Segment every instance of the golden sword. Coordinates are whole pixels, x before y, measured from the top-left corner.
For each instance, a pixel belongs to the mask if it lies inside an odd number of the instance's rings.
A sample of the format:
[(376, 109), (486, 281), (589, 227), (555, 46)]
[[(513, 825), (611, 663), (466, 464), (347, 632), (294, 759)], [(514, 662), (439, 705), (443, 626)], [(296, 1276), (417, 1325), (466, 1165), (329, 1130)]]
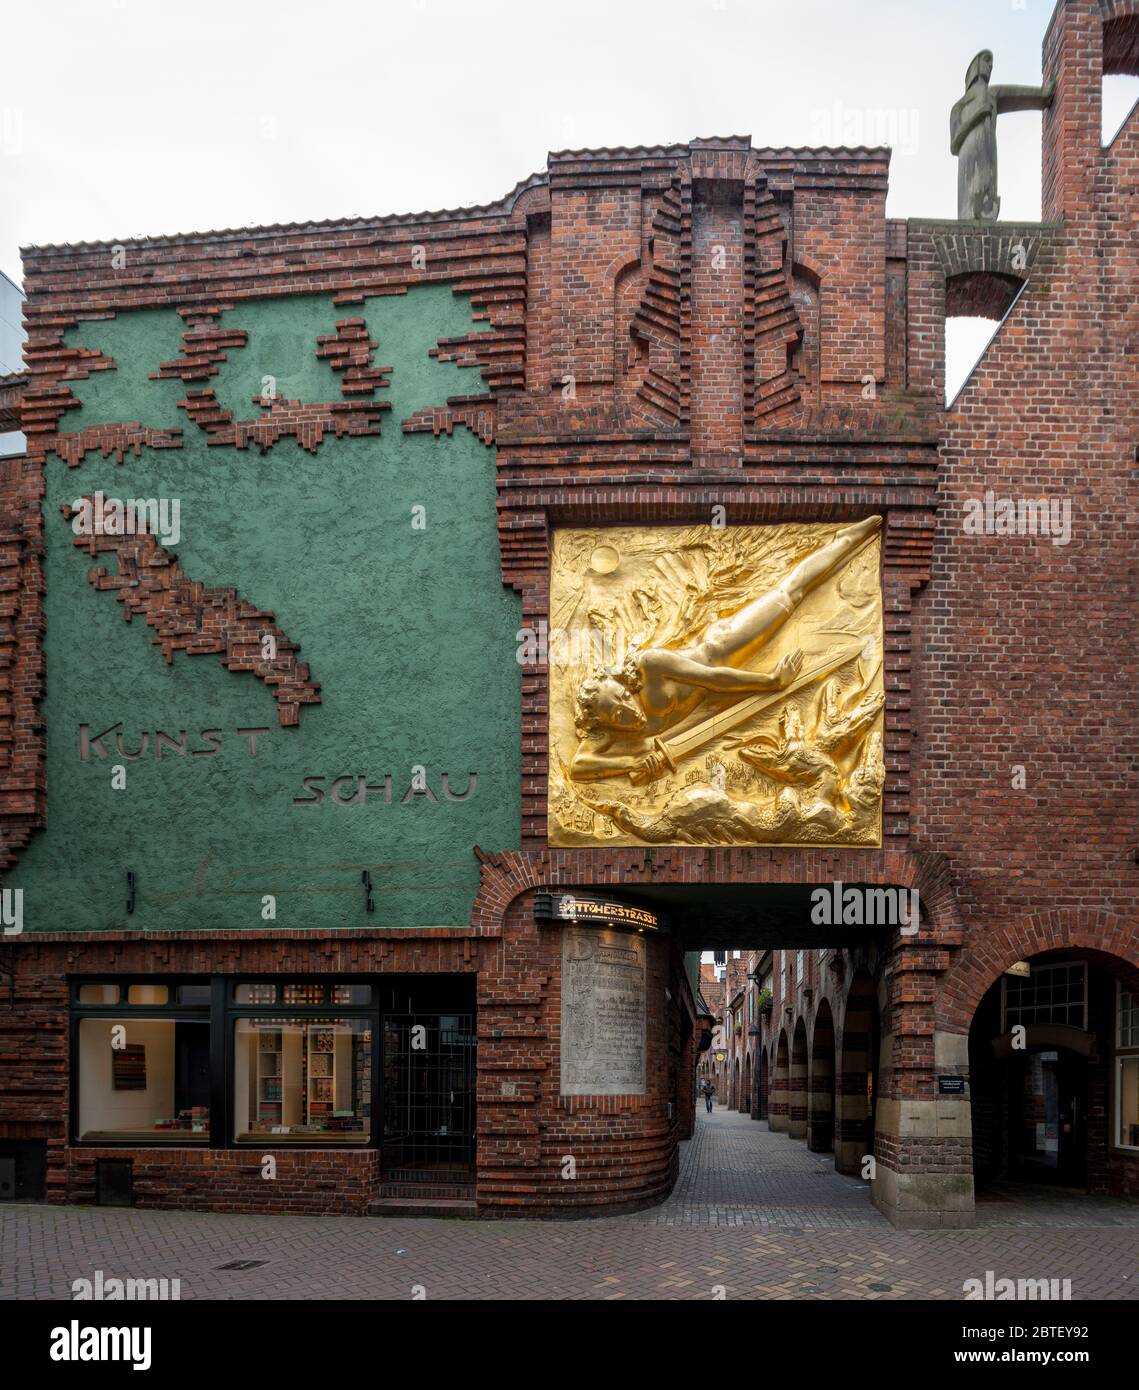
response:
[[(709, 718), (671, 739), (665, 740), (658, 736), (653, 741), (656, 751), (661, 754), (669, 770), (676, 771), (677, 761), (696, 748), (779, 702), (801, 691), (812, 683), (833, 673), (861, 654), (864, 643), (860, 642), (841, 649), (838, 655), (831, 654), (822, 662), (776, 692), (759, 694), (748, 698)], [(663, 773), (664, 767), (650, 773), (641, 766), (630, 771), (630, 780), (636, 785), (654, 780)]]

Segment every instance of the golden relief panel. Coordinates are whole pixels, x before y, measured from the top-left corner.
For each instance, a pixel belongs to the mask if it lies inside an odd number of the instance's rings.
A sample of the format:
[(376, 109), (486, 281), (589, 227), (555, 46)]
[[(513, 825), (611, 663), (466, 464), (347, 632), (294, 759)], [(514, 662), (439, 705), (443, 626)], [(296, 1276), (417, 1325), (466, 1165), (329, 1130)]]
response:
[(880, 845), (884, 767), (880, 517), (843, 525), (632, 527), (557, 530), (554, 537), (547, 658), (550, 675), (549, 842), (553, 845)]

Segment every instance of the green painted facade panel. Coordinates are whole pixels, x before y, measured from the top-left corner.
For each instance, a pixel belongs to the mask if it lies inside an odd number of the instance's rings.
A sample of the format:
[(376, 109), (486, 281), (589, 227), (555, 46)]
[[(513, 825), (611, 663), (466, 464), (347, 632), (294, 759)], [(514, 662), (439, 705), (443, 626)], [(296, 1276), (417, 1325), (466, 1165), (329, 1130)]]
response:
[[(254, 448), (211, 447), (175, 403), (186, 393), (182, 381), (149, 381), (147, 373), (179, 353), (177, 315), (147, 311), (82, 325), (71, 339), (112, 353), (120, 367), (73, 384), (85, 407), (64, 420), (70, 429), (118, 418), (184, 430), (183, 449), (145, 451), (121, 465), (89, 453), (79, 469), (49, 459), (45, 497), (48, 817), (7, 882), (25, 890), (25, 931), (156, 930), (458, 925), (467, 922), (478, 879), (472, 847), (516, 848), (520, 832), (518, 598), (501, 584), (495, 533), (494, 453), (463, 428), (449, 438), (402, 434), (399, 421), (415, 410), (481, 388), (477, 374), (427, 357), (438, 338), (472, 331), (469, 304), (441, 286), (368, 301), (363, 312), (378, 347), (373, 361), (393, 367), (381, 437), (327, 438), (314, 455), (285, 438), (262, 457)], [(168, 667), (143, 617), (126, 624), (114, 593), (96, 591), (85, 577), (93, 563), (116, 569), (114, 555), (91, 556), (78, 546), (60, 507), (97, 490), (112, 498), (179, 498), (181, 538), (169, 546), (187, 575), (271, 611), (321, 685), (321, 704), (303, 706), (299, 728), (280, 728), (271, 688), (253, 674), (227, 672), (218, 656), (178, 654)], [(279, 393), (311, 402), (339, 399), (339, 378), (315, 357), (316, 337), (352, 313), (318, 296), (238, 306), (223, 321), (251, 335), (214, 378), (219, 399), (249, 419), (264, 374), (277, 376)], [(362, 804), (335, 805), (331, 784), (347, 799), (361, 774), (375, 788)], [(376, 912), (365, 915), (361, 869), (371, 871)], [(80, 727), (93, 739), (112, 725), (118, 728), (80, 759)], [(324, 792), (323, 802), (298, 805), (307, 778)], [(202, 730), (219, 730), (220, 751), (203, 757)], [(128, 869), (137, 875), (137, 908), (126, 914)], [(408, 792), (418, 766), (434, 799)], [(478, 777), (467, 800), (444, 798), (443, 773), (458, 796)], [(114, 766), (126, 767), (125, 788), (111, 786)], [(276, 919), (263, 918), (266, 894), (276, 897)], [(185, 748), (157, 747), (159, 729)], [(250, 753), (249, 728), (267, 729)]]

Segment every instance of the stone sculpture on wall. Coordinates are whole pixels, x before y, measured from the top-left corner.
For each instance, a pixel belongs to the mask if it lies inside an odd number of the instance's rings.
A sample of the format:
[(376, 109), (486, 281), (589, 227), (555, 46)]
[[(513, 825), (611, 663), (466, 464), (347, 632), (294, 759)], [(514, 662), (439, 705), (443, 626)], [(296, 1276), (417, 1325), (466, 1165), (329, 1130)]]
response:
[(610, 528), (556, 533), (551, 587), (550, 842), (562, 845), (610, 843), (878, 845), (881, 837), (882, 750), (881, 599), (878, 569), (880, 517), (840, 526)]
[(1000, 203), (997, 180), (996, 116), (1004, 113), (1046, 109), (1054, 98), (1055, 82), (1039, 87), (1009, 85), (989, 86), (993, 64), (992, 52), (984, 49), (974, 57), (967, 71), (965, 93), (953, 107), (950, 120), (951, 153), (958, 157), (958, 218), (964, 220), (995, 221), (999, 214)]

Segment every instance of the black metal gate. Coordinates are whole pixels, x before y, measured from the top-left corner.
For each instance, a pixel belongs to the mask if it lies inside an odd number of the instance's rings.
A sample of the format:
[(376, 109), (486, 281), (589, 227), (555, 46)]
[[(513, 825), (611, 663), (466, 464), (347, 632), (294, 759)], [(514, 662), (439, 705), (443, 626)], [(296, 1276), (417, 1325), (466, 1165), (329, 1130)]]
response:
[(422, 1180), (428, 1174), (470, 1173), (474, 1165), (474, 1130), (475, 1044), (474, 1017), (470, 1014), (385, 1014), (381, 1018), (382, 1099), (381, 1104), (381, 1166), (384, 1179), (413, 1178)]

